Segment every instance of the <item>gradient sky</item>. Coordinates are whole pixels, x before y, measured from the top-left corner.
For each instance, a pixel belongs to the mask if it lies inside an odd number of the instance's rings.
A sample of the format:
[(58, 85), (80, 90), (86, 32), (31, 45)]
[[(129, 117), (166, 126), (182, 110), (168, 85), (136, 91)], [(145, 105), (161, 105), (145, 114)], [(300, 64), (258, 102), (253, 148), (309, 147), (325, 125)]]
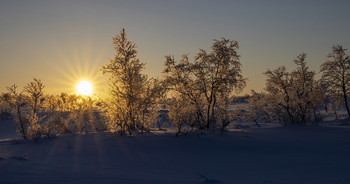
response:
[(277, 0), (256, 1), (244, 0), (239, 1), (229, 0), (206, 0), (158, 0), (135, 0), (115, 1), (109, 0), (89, 1), (85, 0), (59, 1), (0, 0), (0, 92), (5, 92), (7, 87), (15, 83), (21, 88), (35, 77), (40, 79), (46, 84), (46, 93), (74, 92), (75, 84), (81, 79), (92, 80), (97, 88), (96, 94), (102, 94), (105, 84), (98, 71), (100, 66), (105, 64), (114, 54), (112, 38), (119, 33), (122, 28), (126, 29), (128, 39), (135, 42), (138, 47), (140, 60), (146, 63), (145, 73), (152, 77), (157, 77), (161, 75), (165, 55), (173, 55), (178, 59), (183, 54), (188, 54), (192, 59), (200, 48), (209, 50), (214, 39), (226, 38), (238, 41), (240, 47), (239, 52), (243, 69), (243, 75), (249, 80), (244, 92), (248, 92), (252, 89), (260, 92), (265, 86), (265, 77), (262, 73), (268, 68), (273, 69), (284, 64), (290, 70), (294, 68), (292, 60), (304, 51), (308, 54), (307, 61), (311, 69), (317, 72), (334, 44), (341, 44), (346, 48), (350, 48), (350, 1), (294, 0), (287, 1)]

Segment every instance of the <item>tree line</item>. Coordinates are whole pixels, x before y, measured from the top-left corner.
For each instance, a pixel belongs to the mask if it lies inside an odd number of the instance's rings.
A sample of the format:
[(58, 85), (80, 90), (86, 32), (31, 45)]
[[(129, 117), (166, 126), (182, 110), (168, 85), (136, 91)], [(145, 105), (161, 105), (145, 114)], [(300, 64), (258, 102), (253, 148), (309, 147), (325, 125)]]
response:
[(334, 45), (331, 52), (327, 57), (327, 61), (321, 65), (322, 77), (317, 80), (315, 71), (311, 71), (306, 63), (307, 53), (302, 53), (293, 61), (297, 67), (290, 72), (283, 66), (265, 72), (266, 80), (265, 88), (261, 93), (254, 92), (248, 97), (249, 105), (248, 113), (237, 110), (232, 110), (230, 106), (235, 97), (236, 92), (240, 92), (246, 85), (247, 79), (242, 76), (242, 66), (238, 52), (239, 46), (237, 41), (222, 38), (213, 42), (210, 51), (200, 49), (192, 61), (187, 54), (177, 60), (173, 55), (166, 55), (161, 79), (149, 78), (143, 71), (146, 65), (138, 59), (136, 44), (128, 40), (124, 29), (112, 40), (116, 55), (100, 68), (101, 72), (107, 77), (109, 97), (104, 99), (96, 99), (91, 97), (67, 94), (54, 95), (44, 94), (44, 83), (38, 78), (28, 83), (21, 92), (16, 85), (8, 87), (8, 93), (1, 93), (0, 104), (2, 120), (12, 116), (15, 120), (18, 132), (25, 140), (30, 139), (37, 140), (44, 136), (49, 138), (58, 134), (69, 133), (79, 133), (95, 131), (108, 131), (114, 134), (129, 135), (150, 131), (151, 126), (160, 121), (159, 111), (166, 108), (169, 121), (176, 127), (176, 135), (186, 134), (192, 132), (200, 133), (206, 131), (225, 130), (227, 126), (240, 119), (254, 122), (258, 125), (262, 122), (280, 122), (286, 124), (306, 124), (310, 122), (318, 122), (322, 117), (319, 109), (324, 108), (337, 114), (337, 107), (344, 105), (350, 118), (348, 99), (350, 92), (350, 59), (342, 45)]
[(315, 71), (311, 71), (307, 65), (306, 58), (306, 53), (300, 54), (294, 61), (296, 69), (289, 71), (283, 66), (273, 70), (268, 69), (264, 74), (267, 77), (264, 92), (258, 93), (252, 90), (252, 95), (249, 101), (251, 105), (251, 116), (254, 121), (265, 122), (270, 122), (277, 121), (286, 124), (305, 124), (309, 122), (316, 123), (322, 119), (322, 115), (319, 110), (323, 108), (328, 112), (333, 112), (338, 120), (338, 115), (337, 111), (339, 107), (345, 107), (349, 119), (350, 115), (349, 105), (350, 75), (350, 57), (346, 54), (346, 50), (340, 45), (334, 45), (330, 54), (328, 54), (326, 62), (322, 63), (320, 71), (322, 74), (321, 79), (315, 80)]
[(100, 113), (96, 113), (96, 109), (100, 107), (101, 102), (98, 100), (73, 94), (62, 93), (59, 95), (55, 95), (45, 94), (44, 91), (45, 86), (41, 80), (34, 78), (34, 80), (30, 82), (20, 91), (16, 85), (13, 85), (7, 88), (9, 92), (3, 93), (0, 97), (2, 119), (14, 119), (17, 131), (25, 140), (32, 140), (37, 141), (43, 136), (50, 138), (56, 136), (57, 134), (98, 131), (106, 129), (105, 128), (103, 117)]

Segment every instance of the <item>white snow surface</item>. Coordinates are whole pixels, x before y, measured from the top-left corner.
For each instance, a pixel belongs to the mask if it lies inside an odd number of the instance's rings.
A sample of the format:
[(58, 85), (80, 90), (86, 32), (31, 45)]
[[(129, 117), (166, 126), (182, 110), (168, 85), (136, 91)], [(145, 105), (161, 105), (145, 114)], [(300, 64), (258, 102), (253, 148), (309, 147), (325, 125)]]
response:
[[(0, 121), (0, 183), (50, 184), (65, 183), (92, 183), (135, 184), (140, 183), (163, 184), (185, 184), (214, 183), (246, 184), (350, 184), (350, 125), (336, 126), (331, 124), (306, 127), (275, 127), (267, 126), (260, 128), (248, 128), (241, 131), (230, 131), (223, 134), (195, 136), (191, 135), (176, 137), (172, 134), (147, 134), (129, 137), (113, 136), (105, 132), (83, 135), (62, 135), (50, 140), (44, 139), (37, 143), (29, 141), (25, 142), (13, 132), (14, 128), (9, 121)], [(205, 176), (207, 180), (200, 176)]]

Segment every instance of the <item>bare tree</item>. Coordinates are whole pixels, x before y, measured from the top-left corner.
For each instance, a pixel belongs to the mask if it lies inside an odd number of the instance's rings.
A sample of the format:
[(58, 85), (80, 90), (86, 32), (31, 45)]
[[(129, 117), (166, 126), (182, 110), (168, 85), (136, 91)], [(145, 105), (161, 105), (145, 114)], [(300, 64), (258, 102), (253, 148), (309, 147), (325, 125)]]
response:
[(321, 65), (322, 79), (325, 83), (326, 84), (326, 88), (328, 91), (332, 91), (334, 94), (338, 94), (342, 96), (348, 115), (349, 118), (350, 116), (350, 110), (348, 102), (348, 100), (350, 92), (350, 59), (349, 55), (346, 54), (347, 49), (345, 49), (340, 45), (336, 45), (332, 47), (332, 52), (327, 56), (328, 60), (324, 63)]

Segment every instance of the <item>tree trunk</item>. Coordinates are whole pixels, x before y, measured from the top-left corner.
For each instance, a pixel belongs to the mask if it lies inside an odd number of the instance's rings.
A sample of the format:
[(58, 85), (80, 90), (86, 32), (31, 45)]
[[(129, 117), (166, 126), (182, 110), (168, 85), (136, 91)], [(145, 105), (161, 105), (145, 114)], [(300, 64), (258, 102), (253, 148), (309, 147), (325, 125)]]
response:
[(211, 105), (211, 101), (208, 106), (207, 113), (207, 122), (206, 129), (209, 130), (210, 126), (210, 115)]
[(348, 104), (348, 99), (347, 101), (348, 98), (346, 92), (346, 88), (344, 83), (342, 86), (344, 100), (348, 115), (348, 118), (350, 118), (350, 110)]
[(286, 109), (289, 116), (292, 121), (292, 124), (295, 124), (295, 122), (294, 118), (289, 109), (289, 106), (285, 107), (285, 109)]
[(27, 140), (26, 132), (25, 129), (24, 124), (20, 110), (20, 107), (17, 107), (17, 116), (20, 126), (20, 130), (25, 141), (26, 140)]
[(338, 114), (336, 110), (336, 108), (334, 108), (334, 112), (335, 114), (336, 120), (339, 120)]
[(212, 106), (212, 112), (211, 117), (213, 132), (214, 132), (216, 124), (215, 113), (216, 98), (216, 96), (214, 93), (213, 98), (214, 100)]

